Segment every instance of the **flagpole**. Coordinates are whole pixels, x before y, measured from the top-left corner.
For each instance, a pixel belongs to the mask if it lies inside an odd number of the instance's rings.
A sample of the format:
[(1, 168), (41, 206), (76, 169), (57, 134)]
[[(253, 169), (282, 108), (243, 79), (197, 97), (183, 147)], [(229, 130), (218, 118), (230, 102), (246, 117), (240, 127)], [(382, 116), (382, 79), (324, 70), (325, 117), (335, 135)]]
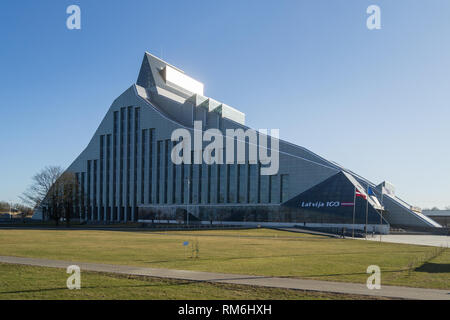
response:
[(381, 243), (381, 239), (382, 231), (381, 233), (382, 227), (382, 219), (383, 209), (379, 211), (381, 212), (380, 215), (380, 241)]
[(368, 218), (368, 206), (369, 190), (369, 185), (367, 185), (367, 196), (366, 201), (367, 199), (366, 204), (366, 213), (365, 230), (365, 237), (367, 240), (367, 234)]
[(352, 234), (352, 238), (354, 238), (355, 216), (356, 199), (356, 186), (354, 186), (354, 193), (353, 210), (353, 217)]
[(381, 243), (381, 238), (382, 234), (381, 229), (382, 231), (382, 216), (384, 208), (383, 201), (384, 189), (383, 185), (381, 188), (381, 203), (382, 209), (380, 211), (380, 241)]

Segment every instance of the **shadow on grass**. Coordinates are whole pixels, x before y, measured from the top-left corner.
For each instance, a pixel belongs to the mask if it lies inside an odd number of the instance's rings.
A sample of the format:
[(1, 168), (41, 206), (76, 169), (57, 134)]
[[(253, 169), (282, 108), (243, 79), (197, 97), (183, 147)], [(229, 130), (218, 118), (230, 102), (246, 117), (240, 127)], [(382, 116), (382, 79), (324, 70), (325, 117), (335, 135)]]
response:
[[(70, 228), (63, 225), (58, 226), (52, 225), (48, 225), (44, 226), (27, 224), (23, 225), (0, 224), (0, 229), (21, 230), (29, 229), (45, 231), (109, 231), (126, 232), (124, 233), (132, 232), (146, 234), (151, 234), (171, 236), (188, 236), (223, 237), (259, 239), (280, 240), (329, 240), (329, 236), (305, 234), (306, 233), (298, 233), (302, 235), (296, 236), (280, 235), (276, 236), (272, 235), (256, 235), (234, 234), (210, 233), (202, 234), (201, 231), (230, 231), (241, 230), (245, 231), (252, 230), (263, 230), (261, 229), (250, 228), (238, 229), (200, 229), (184, 230), (186, 229), (161, 230), (157, 228), (138, 227), (128, 226), (113, 226), (109, 227), (101, 226), (84, 227), (79, 225), (72, 225)], [(197, 232), (195, 233), (188, 233), (190, 232)]]
[[(197, 283), (192, 281), (181, 281), (174, 283), (160, 283), (152, 284), (134, 285), (130, 285), (108, 286), (82, 286), (81, 289), (111, 289), (116, 288), (114, 289), (125, 288), (132, 288), (155, 287), (162, 287), (186, 285)], [(42, 292), (46, 292), (62, 290), (68, 290), (68, 287), (57, 287), (53, 288), (35, 289), (31, 290), (9, 291), (0, 291), (0, 294), (10, 294), (25, 293)], [(79, 290), (70, 290), (74, 292), (79, 292)]]
[[(204, 255), (198, 259), (198, 262), (205, 262), (209, 261), (218, 262), (223, 262), (235, 260), (267, 259), (276, 258), (284, 258), (307, 257), (318, 257), (337, 256), (341, 256), (346, 255), (348, 256), (364, 254), (367, 255), (375, 255), (379, 254), (378, 252), (356, 251), (350, 252), (337, 252), (315, 253), (292, 254), (272, 255), (247, 256), (243, 255), (242, 256), (222, 257), (211, 257), (206, 259)], [(140, 259), (135, 261), (146, 263), (150, 265), (152, 264), (165, 263), (184, 262), (192, 260), (189, 256), (191, 251), (188, 251), (188, 256), (181, 258), (177, 258), (168, 260), (148, 260)], [(412, 251), (408, 251), (407, 254), (421, 253), (424, 251), (416, 250)], [(403, 253), (405, 251), (391, 251), (390, 254)]]
[[(298, 276), (300, 279), (317, 278), (326, 277), (345, 276), (360, 275), (364, 275), (368, 276), (371, 275), (365, 272), (354, 272), (352, 273), (342, 273), (326, 274), (306, 275), (302, 275)], [(407, 269), (400, 269), (396, 270), (383, 270), (382, 273), (398, 273), (407, 271)], [(293, 278), (298, 277), (296, 276), (278, 276), (276, 277), (289, 278)]]
[(414, 271), (418, 272), (433, 273), (450, 273), (450, 264), (427, 263), (426, 263), (422, 265), (414, 270)]
[[(199, 258), (192, 258), (192, 253), (190, 248), (182, 257), (167, 258), (160, 260), (138, 259), (133, 261), (146, 264), (138, 267), (159, 268), (173, 268), (171, 267), (154, 265), (154, 264), (167, 263), (181, 263), (189, 261), (190, 262), (195, 261), (200, 263), (207, 262), (223, 263), (238, 260), (255, 260), (278, 259), (289, 259), (294, 262), (293, 258), (300, 258), (305, 257), (309, 258), (314, 257), (318, 257), (324, 259), (328, 257), (356, 256), (361, 255), (370, 256), (372, 257), (381, 254), (377, 251), (369, 251), (331, 252), (326, 252), (322, 253), (318, 252), (311, 252), (295, 254), (288, 253), (286, 254), (271, 254), (249, 255), (243, 255), (223, 257), (219, 256), (212, 256), (209, 251), (204, 252), (200, 251), (199, 254)], [(389, 253), (393, 255), (398, 254), (405, 254), (409, 255), (418, 254), (422, 254), (424, 250), (412, 250), (407, 252), (399, 250), (393, 250)], [(239, 249), (233, 250), (239, 252)], [(91, 262), (94, 263), (101, 263), (99, 262)]]

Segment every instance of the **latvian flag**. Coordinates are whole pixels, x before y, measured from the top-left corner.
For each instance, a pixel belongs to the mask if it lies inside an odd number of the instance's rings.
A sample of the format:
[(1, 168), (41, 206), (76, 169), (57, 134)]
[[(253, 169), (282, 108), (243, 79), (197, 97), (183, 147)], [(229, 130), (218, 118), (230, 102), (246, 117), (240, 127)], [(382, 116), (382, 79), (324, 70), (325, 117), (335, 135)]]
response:
[(365, 199), (366, 199), (366, 195), (361, 193), (358, 189), (355, 189), (355, 196), (357, 197), (361, 197)]

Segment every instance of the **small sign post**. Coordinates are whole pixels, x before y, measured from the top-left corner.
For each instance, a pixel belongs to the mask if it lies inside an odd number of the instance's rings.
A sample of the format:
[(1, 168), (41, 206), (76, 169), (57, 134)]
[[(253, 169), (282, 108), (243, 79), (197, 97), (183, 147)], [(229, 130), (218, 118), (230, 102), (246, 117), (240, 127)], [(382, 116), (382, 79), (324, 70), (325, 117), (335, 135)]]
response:
[(184, 240), (183, 245), (185, 248), (185, 257), (187, 257), (187, 250), (189, 243), (189, 241), (185, 241)]

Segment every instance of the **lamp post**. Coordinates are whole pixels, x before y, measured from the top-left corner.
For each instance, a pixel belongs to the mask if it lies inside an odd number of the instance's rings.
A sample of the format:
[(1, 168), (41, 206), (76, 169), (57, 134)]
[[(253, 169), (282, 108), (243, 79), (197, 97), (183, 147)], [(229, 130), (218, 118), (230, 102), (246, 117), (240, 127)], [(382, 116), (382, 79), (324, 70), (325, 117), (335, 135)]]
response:
[(354, 188), (354, 193), (353, 206), (353, 210), (352, 233), (352, 238), (354, 238), (355, 221), (356, 209), (356, 185)]
[(369, 200), (369, 196), (370, 196), (369, 192), (369, 188), (370, 188), (369, 184), (367, 184), (367, 194), (366, 205), (366, 209), (365, 226), (365, 237), (367, 240), (367, 236), (368, 220), (368, 214)]
[(187, 201), (186, 210), (187, 222), (187, 226), (189, 226), (189, 216), (188, 207), (190, 199), (190, 178), (191, 177), (187, 178), (188, 190)]
[(380, 244), (382, 240), (382, 229), (383, 213), (384, 208), (383, 199), (384, 192), (384, 188), (382, 185), (381, 190), (381, 207), (382, 207), (380, 211)]

